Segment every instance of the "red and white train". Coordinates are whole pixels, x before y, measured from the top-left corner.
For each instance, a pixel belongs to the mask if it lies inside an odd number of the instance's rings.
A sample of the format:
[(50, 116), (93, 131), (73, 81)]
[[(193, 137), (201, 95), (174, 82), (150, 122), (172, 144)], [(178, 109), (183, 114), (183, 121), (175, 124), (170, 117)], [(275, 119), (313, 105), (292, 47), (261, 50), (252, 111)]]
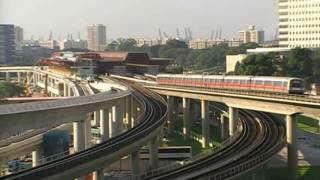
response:
[(256, 91), (273, 92), (291, 94), (304, 94), (303, 80), (299, 78), (291, 77), (274, 77), (252, 76), (236, 76), (202, 75), (181, 75), (165, 74), (161, 74), (157, 76), (157, 83), (161, 85), (169, 85), (189, 87), (211, 88), (216, 89), (228, 89), (241, 90)]

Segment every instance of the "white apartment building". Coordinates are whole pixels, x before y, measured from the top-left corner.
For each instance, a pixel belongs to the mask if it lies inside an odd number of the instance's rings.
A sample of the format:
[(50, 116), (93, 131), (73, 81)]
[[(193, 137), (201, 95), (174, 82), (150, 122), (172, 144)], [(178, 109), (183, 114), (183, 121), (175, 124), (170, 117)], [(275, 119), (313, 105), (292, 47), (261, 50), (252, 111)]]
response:
[(86, 49), (88, 48), (88, 44), (86, 40), (81, 40), (79, 39), (75, 40), (65, 39), (67, 40), (60, 41), (59, 44), (60, 50), (70, 49), (74, 48), (77, 49)]
[(107, 43), (106, 40), (106, 26), (105, 26), (101, 24), (97, 24), (99, 25), (94, 25), (88, 26), (87, 30), (88, 36), (88, 48), (89, 50), (98, 51), (104, 51), (104, 49)]
[(288, 47), (293, 48), (297, 47), (310, 48), (320, 48), (320, 0), (279, 0), (279, 45), (282, 47)]
[(19, 27), (20, 26), (16, 26), (14, 27), (15, 41), (15, 48), (16, 50), (20, 50), (21, 48), (21, 43), (24, 39), (23, 28)]
[(58, 44), (56, 40), (41, 40), (40, 42), (39, 40), (39, 44), (42, 48), (43, 47), (51, 49), (56, 49), (58, 46)]
[(219, 45), (224, 43), (228, 45), (230, 47), (236, 47), (240, 46), (243, 42), (238, 39), (234, 39), (234, 38), (230, 40), (225, 39), (221, 39), (217, 38), (218, 39), (198, 39), (189, 41), (189, 48), (194, 49), (204, 49)]
[(249, 28), (249, 30), (245, 30), (241, 31), (238, 32), (238, 36), (239, 40), (243, 42), (243, 43), (247, 43), (252, 42), (259, 44), (263, 44), (264, 42), (264, 31), (258, 30), (256, 29), (254, 25), (250, 25)]

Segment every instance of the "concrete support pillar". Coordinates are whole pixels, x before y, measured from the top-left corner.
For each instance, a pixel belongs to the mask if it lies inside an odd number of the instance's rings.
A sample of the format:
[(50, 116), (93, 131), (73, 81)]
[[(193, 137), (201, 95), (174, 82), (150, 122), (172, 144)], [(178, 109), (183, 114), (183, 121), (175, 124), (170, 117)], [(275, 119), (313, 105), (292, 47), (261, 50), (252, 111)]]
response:
[(104, 178), (104, 169), (102, 168), (100, 169), (99, 169), (93, 173), (93, 178), (91, 179), (96, 180), (103, 180)]
[(132, 127), (132, 120), (131, 122), (132, 117), (131, 108), (132, 110), (131, 105), (132, 107), (131, 98), (132, 100), (131, 96), (127, 96), (126, 98), (125, 107), (125, 117), (127, 126), (125, 127), (130, 128)]
[(6, 74), (6, 81), (10, 81), (11, 80), (10, 73), (8, 72), (4, 73)]
[(103, 115), (104, 111), (103, 113), (103, 110), (97, 110), (99, 111), (95, 111), (93, 114), (94, 118), (93, 116), (94, 126), (99, 127), (100, 125), (101, 119), (101, 117), (102, 119), (101, 114)]
[(202, 146), (203, 148), (207, 148), (209, 145), (209, 103), (207, 101), (203, 100), (201, 100), (201, 111), (202, 127)]
[(113, 127), (113, 137), (118, 135), (122, 133), (123, 127), (123, 103), (121, 102), (115, 106), (112, 107), (112, 113), (113, 125), (112, 129)]
[(33, 86), (36, 87), (36, 74), (34, 72), (32, 76), (33, 81), (31, 82), (33, 82)]
[(136, 180), (141, 178), (138, 178), (139, 174), (140, 176), (140, 152), (138, 151), (134, 151), (136, 152), (132, 152), (130, 157), (130, 161), (131, 167), (132, 176), (136, 177), (134, 179)]
[(85, 122), (83, 119), (82, 121), (76, 122), (73, 123), (73, 135), (74, 151), (77, 152), (78, 152), (85, 149)]
[(111, 137), (113, 137), (117, 136), (119, 132), (117, 119), (117, 108), (118, 107), (114, 106), (111, 108), (111, 112), (110, 111), (109, 114), (110, 116), (110, 112), (111, 114), (111, 120), (112, 118), (111, 123), (112, 121), (111, 125), (112, 129), (111, 127)]
[(189, 137), (190, 133), (190, 125), (191, 127), (190, 118), (190, 99), (184, 98), (182, 98), (183, 102), (182, 104), (183, 110), (183, 132), (184, 138), (185, 138)]
[(66, 83), (62, 84), (64, 85), (63, 90), (63, 96), (66, 96), (64, 97), (68, 96), (68, 89), (67, 91), (68, 88)]
[(125, 128), (124, 124), (125, 118), (125, 106), (126, 106), (125, 102), (125, 98), (121, 99), (117, 106), (117, 110), (116, 111), (117, 115), (116, 119), (117, 121), (117, 125), (118, 131), (117, 135), (121, 134), (124, 130)]
[(226, 134), (225, 123), (225, 116), (222, 114), (221, 113), (220, 119), (221, 129), (220, 127), (221, 131), (221, 138), (222, 140), (226, 138)]
[(32, 153), (32, 167), (35, 167), (40, 165), (40, 151), (38, 150), (34, 151)]
[(287, 142), (288, 160), (288, 173), (289, 175), (288, 179), (293, 180), (298, 179), (298, 152), (296, 134), (297, 121), (295, 115), (288, 115), (286, 116), (287, 126)]
[(158, 166), (158, 137), (155, 137), (155, 138), (151, 140), (150, 145), (149, 153), (150, 159), (150, 168), (152, 169), (156, 169)]
[(171, 133), (172, 132), (174, 128), (173, 121), (174, 113), (173, 115), (174, 107), (174, 97), (170, 96), (167, 96), (167, 100), (168, 108), (167, 106), (168, 112), (167, 117), (167, 121), (169, 133)]
[(237, 109), (233, 107), (229, 107), (229, 135), (232, 136), (234, 135), (237, 127), (238, 117), (238, 111)]
[(20, 72), (17, 72), (17, 80), (18, 84), (21, 84), (21, 76)]
[(70, 96), (71, 98), (72, 94), (72, 89), (69, 85), (68, 88), (68, 96)]
[(109, 139), (109, 109), (103, 109), (105, 110), (100, 110), (100, 130), (101, 138), (101, 142), (103, 142)]
[(89, 114), (85, 120), (85, 149), (87, 149), (91, 147), (92, 146), (91, 137), (91, 117)]

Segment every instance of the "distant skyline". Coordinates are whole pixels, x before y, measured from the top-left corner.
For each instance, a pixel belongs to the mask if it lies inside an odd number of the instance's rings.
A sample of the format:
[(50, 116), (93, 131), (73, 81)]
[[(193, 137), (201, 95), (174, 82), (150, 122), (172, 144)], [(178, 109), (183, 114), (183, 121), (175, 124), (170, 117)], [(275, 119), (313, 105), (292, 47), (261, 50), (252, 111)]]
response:
[(141, 37), (159, 38), (158, 31), (159, 28), (171, 36), (175, 37), (176, 33), (176, 28), (179, 28), (181, 36), (184, 37), (184, 27), (190, 27), (193, 32), (193, 38), (209, 38), (212, 30), (223, 30), (222, 37), (229, 38), (236, 36), (237, 32), (248, 28), (248, 25), (256, 25), (257, 29), (262, 29), (266, 31), (266, 38), (267, 40), (274, 36), (278, 23), (278, 17), (277, 0), (266, 0), (262, 1), (252, 0), (226, 0), (222, 1), (216, 0), (114, 0), (29, 0), (25, 1), (21, 0), (0, 0), (0, 23), (5, 24), (13, 24), (18, 25), (24, 28), (25, 35), (25, 39), (29, 39), (32, 35), (35, 39), (40, 38), (48, 39), (51, 30), (55, 39), (64, 38), (69, 34), (73, 34), (76, 38), (79, 31), (83, 39), (87, 39), (86, 26), (93, 24), (103, 24), (107, 26), (107, 37), (109, 40), (121, 37), (143, 38)]

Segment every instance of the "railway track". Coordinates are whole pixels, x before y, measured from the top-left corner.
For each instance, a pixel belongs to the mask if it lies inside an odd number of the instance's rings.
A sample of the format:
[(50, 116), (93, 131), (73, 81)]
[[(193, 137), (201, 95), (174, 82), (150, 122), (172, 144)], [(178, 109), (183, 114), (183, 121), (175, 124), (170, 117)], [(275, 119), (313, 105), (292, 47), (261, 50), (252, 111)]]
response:
[(141, 179), (152, 179), (156, 180), (165, 179), (215, 179), (219, 180), (233, 178), (243, 174), (244, 173), (260, 166), (264, 163), (279, 151), (282, 149), (285, 144), (285, 126), (282, 121), (276, 119), (269, 114), (247, 111), (240, 111), (241, 123), (243, 128), (240, 135), (233, 144), (230, 145), (213, 154), (195, 161), (189, 164), (155, 176), (145, 176)]
[(236, 89), (232, 90), (232, 89), (205, 88), (201, 87), (202, 88), (192, 87), (177, 86), (165, 85), (158, 85), (149, 84), (145, 83), (145, 86), (151, 88), (158, 88), (156, 87), (164, 88), (177, 89), (181, 89), (181, 91), (196, 91), (200, 93), (202, 92), (207, 93), (213, 93), (219, 95), (228, 95), (232, 96), (234, 95), (239, 96), (258, 97), (265, 98), (269, 98), (285, 100), (290, 100), (300, 102), (311, 103), (315, 103), (319, 104), (320, 103), (320, 99), (308, 95), (290, 94), (271, 92), (250, 91), (246, 90)]
[(132, 84), (132, 88), (136, 90), (134, 96), (141, 101), (144, 110), (144, 112), (138, 121), (140, 122), (138, 125), (124, 133), (107, 141), (106, 142), (80, 152), (62, 158), (40, 166), (11, 175), (0, 177), (0, 179), (69, 179), (83, 176), (92, 172), (101, 167), (102, 164), (111, 162), (110, 158), (119, 159), (128, 154), (133, 150), (143, 146), (158, 134), (164, 124), (167, 111), (165, 101), (158, 95), (138, 85)]

